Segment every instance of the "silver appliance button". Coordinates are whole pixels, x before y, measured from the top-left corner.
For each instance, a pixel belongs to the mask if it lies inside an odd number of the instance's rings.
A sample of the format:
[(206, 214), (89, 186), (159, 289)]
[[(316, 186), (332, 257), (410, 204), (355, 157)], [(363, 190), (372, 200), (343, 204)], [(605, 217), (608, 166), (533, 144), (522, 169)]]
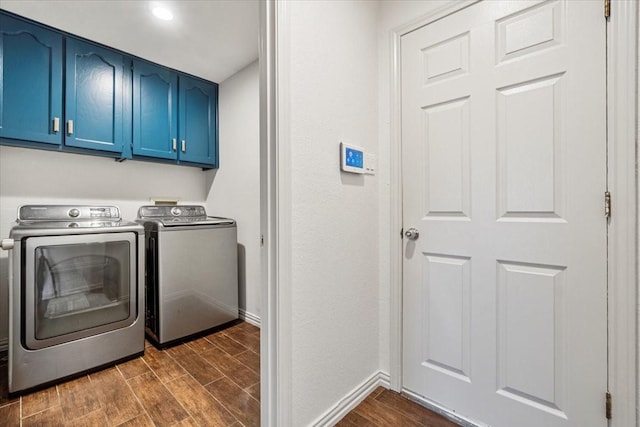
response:
[(182, 210), (181, 209), (177, 207), (172, 207), (170, 213), (175, 216), (180, 216), (182, 212)]
[(8, 250), (13, 249), (14, 245), (14, 239), (2, 239), (0, 242), (0, 248), (4, 250)]
[(75, 208), (71, 209), (70, 209), (68, 213), (69, 216), (75, 218), (79, 216), (80, 214), (80, 213), (79, 209)]

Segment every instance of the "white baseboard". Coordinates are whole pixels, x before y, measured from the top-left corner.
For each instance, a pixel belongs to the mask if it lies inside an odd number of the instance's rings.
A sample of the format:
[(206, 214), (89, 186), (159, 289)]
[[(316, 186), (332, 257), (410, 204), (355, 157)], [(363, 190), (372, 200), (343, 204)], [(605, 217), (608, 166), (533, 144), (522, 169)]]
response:
[(311, 424), (315, 427), (328, 427), (333, 426), (338, 422), (360, 403), (372, 392), (379, 386), (389, 388), (389, 375), (381, 371), (378, 371), (354, 389), (339, 401), (336, 405)]
[(251, 313), (250, 313), (243, 309), (239, 309), (239, 318), (259, 328), (260, 328), (261, 324), (261, 318), (257, 316)]
[(411, 400), (448, 419), (464, 427), (490, 427), (483, 423), (478, 423), (460, 415), (434, 402), (403, 388), (402, 394)]
[(8, 338), (3, 338), (5, 339), (0, 339), (0, 351), (8, 351)]

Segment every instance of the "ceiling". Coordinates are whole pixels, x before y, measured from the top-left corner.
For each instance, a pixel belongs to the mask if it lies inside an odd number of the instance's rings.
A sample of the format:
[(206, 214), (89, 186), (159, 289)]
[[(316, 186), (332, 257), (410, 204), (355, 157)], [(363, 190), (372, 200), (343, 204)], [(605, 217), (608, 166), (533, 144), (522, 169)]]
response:
[[(199, 0), (179, 1), (107, 0), (0, 0), (0, 8), (65, 31), (115, 48), (151, 61), (216, 82), (221, 82), (257, 59), (259, 38), (259, 0)], [(173, 11), (174, 17), (173, 21), (160, 21), (151, 14), (152, 3), (165, 5)]]

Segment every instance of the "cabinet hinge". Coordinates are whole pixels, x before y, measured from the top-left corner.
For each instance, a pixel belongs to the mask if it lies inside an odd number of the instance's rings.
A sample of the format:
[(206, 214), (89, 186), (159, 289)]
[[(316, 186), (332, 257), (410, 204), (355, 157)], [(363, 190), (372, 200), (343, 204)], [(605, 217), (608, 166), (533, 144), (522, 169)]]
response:
[(260, 238), (260, 246), (263, 247), (264, 245), (264, 235), (261, 235)]
[(605, 401), (606, 401), (605, 405), (606, 419), (610, 420), (611, 418), (612, 420), (612, 399), (611, 394), (610, 392), (606, 392), (605, 397)]
[(605, 18), (609, 18), (611, 13), (611, 0), (604, 0), (604, 16)]
[(611, 218), (611, 193), (607, 190), (604, 194), (604, 201), (605, 205), (604, 210), (605, 217), (607, 220)]
[(400, 233), (401, 240), (404, 236), (403, 229), (404, 228), (401, 228)]

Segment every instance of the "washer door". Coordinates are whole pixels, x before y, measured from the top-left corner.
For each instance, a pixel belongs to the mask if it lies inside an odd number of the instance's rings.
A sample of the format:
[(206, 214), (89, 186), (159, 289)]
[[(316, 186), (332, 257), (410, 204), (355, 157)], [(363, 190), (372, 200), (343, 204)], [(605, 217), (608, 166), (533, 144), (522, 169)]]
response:
[(22, 320), (25, 327), (22, 333), (23, 345), (29, 349), (39, 349), (125, 327), (133, 324), (138, 315), (136, 297), (137, 284), (136, 233), (110, 233), (101, 234), (31, 237), (26, 239), (23, 290), (24, 298)]

